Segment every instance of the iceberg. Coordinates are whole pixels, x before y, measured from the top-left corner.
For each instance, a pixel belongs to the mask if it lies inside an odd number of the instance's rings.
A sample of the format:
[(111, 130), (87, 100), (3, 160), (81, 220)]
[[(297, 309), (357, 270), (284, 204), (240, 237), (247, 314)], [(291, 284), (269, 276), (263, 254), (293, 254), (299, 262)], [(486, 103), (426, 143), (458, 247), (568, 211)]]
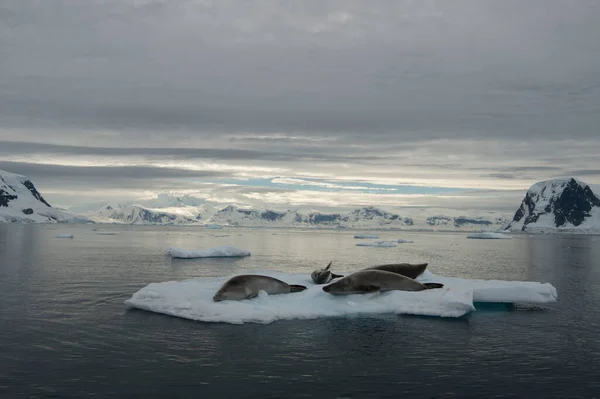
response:
[(206, 224), (203, 226), (207, 229), (221, 229), (222, 227), (221, 225), (217, 224)]
[(189, 279), (182, 281), (171, 281), (149, 284), (133, 294), (124, 304), (134, 308), (204, 322), (219, 322), (235, 324), (252, 323), (268, 324), (278, 320), (311, 319), (326, 317), (342, 317), (365, 314), (406, 314), (445, 317), (459, 317), (475, 310), (475, 302), (529, 303), (543, 303), (556, 302), (557, 297), (556, 290), (552, 285), (533, 282), (516, 282), (492, 280), (473, 280), (439, 276), (427, 271), (416, 280), (426, 282), (441, 282), (445, 284), (444, 288), (417, 292), (393, 291), (382, 293), (333, 296), (324, 292), (321, 285), (314, 285), (307, 274), (288, 273), (273, 271), (256, 272), (280, 279), (290, 284), (307, 285), (307, 290), (291, 294), (269, 295), (262, 291), (257, 298), (240, 301), (213, 302), (212, 297), (222, 284), (233, 276)]
[(361, 234), (356, 234), (355, 233), (354, 238), (359, 239), (377, 239), (381, 237), (379, 235)]
[(479, 232), (477, 233), (471, 233), (467, 235), (467, 238), (476, 239), (510, 239), (513, 237), (511, 236), (500, 233), (492, 232)]
[(244, 257), (252, 255), (249, 251), (233, 247), (234, 246), (222, 246), (218, 247), (202, 250), (187, 250), (173, 247), (169, 247), (166, 252), (169, 255), (174, 258), (181, 258), (185, 259), (198, 258), (223, 257)]
[(379, 247), (396, 247), (396, 243), (391, 241), (375, 241), (377, 242), (357, 243), (356, 246), (360, 246)]

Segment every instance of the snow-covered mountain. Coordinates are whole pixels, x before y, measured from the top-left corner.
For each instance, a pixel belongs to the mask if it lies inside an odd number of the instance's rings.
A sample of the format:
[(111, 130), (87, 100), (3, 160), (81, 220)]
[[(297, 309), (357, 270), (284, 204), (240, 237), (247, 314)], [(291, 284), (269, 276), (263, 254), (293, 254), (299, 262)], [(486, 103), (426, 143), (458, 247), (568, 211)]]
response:
[(419, 218), (399, 215), (371, 206), (354, 210), (348, 213), (326, 213), (315, 211), (308, 212), (290, 211), (257, 210), (237, 207), (232, 204), (218, 211), (208, 220), (212, 223), (225, 224), (236, 226), (308, 227), (361, 228), (391, 228), (429, 230), (462, 230), (466, 231), (481, 230), (501, 230), (506, 226), (508, 220), (497, 216), (493, 217), (439, 216), (424, 216)]
[(144, 207), (140, 205), (136, 205), (116, 204), (112, 203), (105, 206), (90, 216), (99, 222), (125, 223), (128, 224), (156, 224), (160, 225), (175, 224), (179, 225), (188, 224), (196, 224), (202, 219), (198, 216), (194, 217), (189, 215), (174, 212), (170, 212), (158, 209), (152, 209)]
[(517, 210), (512, 221), (506, 229), (513, 231), (561, 231), (600, 232), (600, 199), (586, 183), (574, 178), (567, 179), (542, 181), (535, 184), (528, 190), (520, 206)]
[(88, 223), (92, 220), (76, 216), (53, 207), (45, 200), (35, 187), (31, 180), (23, 176), (0, 170), (0, 222), (19, 223)]

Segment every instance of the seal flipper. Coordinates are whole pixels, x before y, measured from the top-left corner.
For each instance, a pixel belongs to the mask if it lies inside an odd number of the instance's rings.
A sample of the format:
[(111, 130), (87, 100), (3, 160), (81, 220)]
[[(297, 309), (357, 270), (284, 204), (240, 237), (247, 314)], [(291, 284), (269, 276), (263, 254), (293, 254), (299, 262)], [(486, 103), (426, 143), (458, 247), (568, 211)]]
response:
[(306, 286), (298, 285), (289, 285), (290, 287), (290, 292), (300, 292), (306, 290), (307, 288)]
[(422, 284), (428, 288), (426, 289), (432, 289), (443, 288), (444, 286), (443, 284), (439, 283), (424, 283)]
[(343, 276), (345, 275), (339, 275), (332, 273), (331, 272), (332, 279), (339, 278), (345, 277)]

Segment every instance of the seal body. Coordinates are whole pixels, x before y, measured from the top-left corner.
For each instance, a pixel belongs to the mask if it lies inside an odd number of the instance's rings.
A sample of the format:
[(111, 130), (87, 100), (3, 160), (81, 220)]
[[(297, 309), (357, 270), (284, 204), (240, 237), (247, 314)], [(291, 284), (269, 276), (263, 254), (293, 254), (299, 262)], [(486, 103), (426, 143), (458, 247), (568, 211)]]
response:
[(342, 275), (338, 275), (331, 272), (330, 270), (332, 263), (331, 261), (326, 268), (316, 270), (311, 273), (311, 278), (315, 284), (325, 284), (336, 278), (345, 277)]
[(278, 279), (272, 277), (261, 275), (238, 275), (225, 282), (213, 297), (213, 301), (217, 302), (225, 300), (240, 300), (253, 298), (258, 296), (259, 291), (263, 290), (269, 295), (290, 293), (303, 291), (307, 287), (299, 285), (290, 285)]
[(333, 283), (323, 287), (323, 291), (333, 295), (344, 295), (375, 292), (382, 292), (394, 290), (409, 291), (420, 291), (435, 288), (442, 288), (443, 284), (433, 283), (429, 283), (425, 284), (418, 282), (411, 278), (399, 274), (381, 270), (363, 270), (347, 276)]
[(428, 263), (416, 264), (402, 263), (397, 264), (387, 264), (370, 267), (362, 270), (381, 270), (390, 272), (398, 274), (414, 279), (423, 273), (427, 267)]

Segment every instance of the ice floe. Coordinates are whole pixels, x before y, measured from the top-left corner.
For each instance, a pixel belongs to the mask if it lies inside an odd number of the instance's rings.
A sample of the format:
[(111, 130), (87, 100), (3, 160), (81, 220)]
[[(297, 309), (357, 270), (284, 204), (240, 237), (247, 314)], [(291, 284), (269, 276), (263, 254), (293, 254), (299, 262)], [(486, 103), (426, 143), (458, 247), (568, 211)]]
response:
[(213, 295), (230, 276), (152, 283), (136, 292), (124, 303), (135, 308), (200, 321), (239, 324), (251, 322), (267, 324), (279, 320), (308, 319), (365, 314), (392, 313), (447, 317), (459, 317), (475, 310), (475, 302), (530, 303), (548, 303), (557, 301), (556, 289), (549, 283), (485, 280), (473, 280), (439, 276), (427, 271), (416, 280), (424, 282), (439, 282), (446, 284), (444, 288), (417, 292), (393, 291), (377, 294), (358, 294), (346, 296), (333, 296), (324, 292), (321, 285), (315, 285), (307, 274), (286, 273), (273, 271), (261, 271), (253, 274), (269, 275), (291, 284), (307, 285), (307, 290), (291, 294), (267, 295), (263, 292), (256, 298), (240, 301), (212, 302)]
[(381, 237), (379, 235), (369, 234), (356, 234), (355, 233), (354, 238), (359, 239), (377, 239)]
[(173, 247), (169, 247), (166, 252), (169, 255), (174, 258), (185, 258), (183, 259), (198, 258), (223, 257), (244, 257), (252, 255), (249, 251), (231, 246), (218, 246), (220, 247), (210, 248), (202, 250), (187, 250)]
[(357, 243), (356, 246), (360, 246), (379, 247), (397, 247), (396, 242), (390, 241), (377, 241), (375, 242), (371, 242)]
[(502, 233), (492, 232), (478, 232), (476, 233), (471, 233), (467, 235), (467, 238), (476, 239), (510, 239), (513, 237)]

